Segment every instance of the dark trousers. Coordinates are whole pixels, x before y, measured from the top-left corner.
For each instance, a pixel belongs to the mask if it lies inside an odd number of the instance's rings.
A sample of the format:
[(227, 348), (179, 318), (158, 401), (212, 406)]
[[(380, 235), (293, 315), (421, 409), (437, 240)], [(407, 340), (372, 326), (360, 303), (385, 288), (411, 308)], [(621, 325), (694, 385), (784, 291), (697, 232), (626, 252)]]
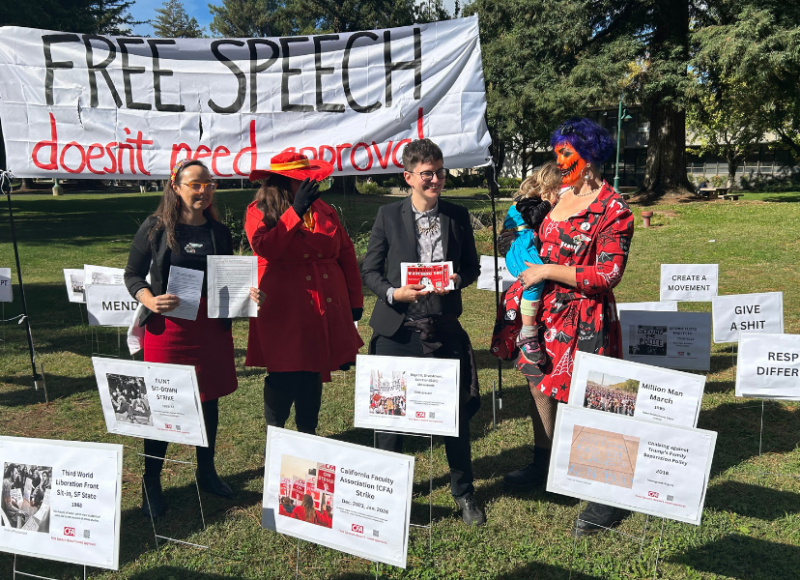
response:
[(264, 379), (264, 415), (268, 426), (275, 426), (283, 428), (289, 416), (292, 405), (295, 404), (296, 423), (298, 431), (314, 435), (318, 424), (322, 393), (321, 373), (302, 371), (294, 372), (271, 372)]
[[(465, 397), (463, 392), (461, 397), (459, 433), (458, 437), (444, 437), (446, 455), (450, 469), (452, 496), (457, 497), (474, 492), (469, 423), (464, 403)], [(419, 333), (403, 327), (392, 337), (378, 336), (375, 345), (375, 355), (406, 357), (423, 357), (423, 349)], [(427, 356), (442, 358), (457, 359), (461, 361), (461, 390), (469, 389), (469, 362), (466, 358), (468, 354), (462, 351), (453, 341), (448, 341), (446, 336), (436, 336), (443, 343), (441, 347)], [(376, 441), (378, 448), (389, 451), (402, 452), (404, 436), (399, 434), (382, 432), (377, 434)]]
[[(199, 471), (214, 470), (215, 443), (217, 433), (219, 413), (218, 406), (219, 398), (201, 403), (205, 422), (208, 443), (208, 447), (196, 447), (197, 465)], [(167, 442), (144, 439), (144, 454), (151, 457), (145, 457), (145, 477), (159, 477), (161, 472), (168, 445)]]

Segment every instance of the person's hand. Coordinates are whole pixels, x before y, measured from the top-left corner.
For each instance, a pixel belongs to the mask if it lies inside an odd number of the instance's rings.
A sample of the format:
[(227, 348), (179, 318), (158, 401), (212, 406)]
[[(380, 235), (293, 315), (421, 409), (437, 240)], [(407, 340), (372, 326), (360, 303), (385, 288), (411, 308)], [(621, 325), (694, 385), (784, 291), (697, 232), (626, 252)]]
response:
[(360, 321), (363, 315), (363, 307), (359, 308), (351, 308), (351, 310), (353, 321)]
[(546, 274), (547, 269), (546, 265), (538, 264), (533, 264), (526, 261), (525, 264), (529, 267), (522, 272), (522, 282), (525, 288), (528, 288), (534, 286), (547, 279)]
[(173, 310), (178, 307), (180, 300), (178, 296), (169, 294), (164, 294), (157, 296), (151, 297), (145, 305), (150, 310), (155, 313), (162, 314)]
[(259, 311), (262, 304), (263, 304), (266, 298), (266, 294), (258, 288), (252, 287), (250, 289), (250, 299), (258, 305), (258, 309)]
[(316, 180), (311, 180), (310, 178), (306, 178), (302, 183), (299, 189), (295, 195), (294, 201), (292, 207), (298, 216), (301, 220), (314, 201), (320, 197), (319, 184)]
[(517, 232), (507, 231), (500, 235), (498, 239), (498, 253), (504, 256), (506, 255), (517, 236)]
[(396, 289), (392, 296), (393, 301), (396, 301), (410, 303), (415, 303), (419, 298), (428, 294), (430, 292), (424, 292), (425, 285), (421, 284), (410, 284)]
[[(442, 296), (442, 295), (446, 295), (449, 294), (450, 290), (445, 288), (446, 289), (434, 289), (434, 294)], [(458, 274), (453, 274), (451, 275), (450, 275), (449, 279), (453, 281), (454, 285), (458, 277)]]

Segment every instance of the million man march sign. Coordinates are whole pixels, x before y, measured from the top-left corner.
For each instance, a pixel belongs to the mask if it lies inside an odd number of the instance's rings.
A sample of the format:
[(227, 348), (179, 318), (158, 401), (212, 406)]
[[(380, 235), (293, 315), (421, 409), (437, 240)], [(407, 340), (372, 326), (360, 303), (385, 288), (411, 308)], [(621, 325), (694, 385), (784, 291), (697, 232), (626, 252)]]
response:
[(488, 164), (490, 139), (484, 119), (486, 104), (477, 17), (391, 29), (314, 36), (238, 39), (165, 39), (101, 36), (9, 27), (0, 28), (0, 111), (9, 169), (18, 177), (73, 177), (107, 179), (166, 179), (174, 162), (186, 157), (204, 160), (216, 177), (246, 177), (255, 168), (268, 169), (270, 157), (284, 150), (297, 151), (313, 159), (321, 158), (335, 165), (335, 175), (396, 172), (402, 169), (402, 148), (413, 139), (429, 137), (442, 147), (448, 167), (469, 167)]

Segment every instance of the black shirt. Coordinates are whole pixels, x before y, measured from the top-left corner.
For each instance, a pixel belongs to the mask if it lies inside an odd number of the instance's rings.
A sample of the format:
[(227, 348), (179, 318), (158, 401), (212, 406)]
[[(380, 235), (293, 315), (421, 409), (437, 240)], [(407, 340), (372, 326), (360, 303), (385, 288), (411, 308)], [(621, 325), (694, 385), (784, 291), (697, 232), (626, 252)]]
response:
[[(205, 224), (197, 226), (182, 224), (176, 224), (175, 231), (176, 240), (180, 251), (176, 253), (172, 251), (169, 258), (170, 265), (179, 267), (207, 272), (207, 255), (216, 255), (215, 248), (215, 242), (210, 221)], [(203, 283), (202, 295), (207, 297), (207, 285), (206, 276), (204, 276)], [(164, 283), (168, 283), (168, 277)]]

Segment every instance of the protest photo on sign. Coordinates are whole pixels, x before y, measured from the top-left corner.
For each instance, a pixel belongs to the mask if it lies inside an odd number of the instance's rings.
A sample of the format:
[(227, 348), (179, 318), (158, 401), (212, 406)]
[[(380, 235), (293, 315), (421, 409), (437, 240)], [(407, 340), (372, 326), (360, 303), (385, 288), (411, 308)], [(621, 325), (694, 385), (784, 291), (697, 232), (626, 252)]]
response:
[(711, 355), (711, 317), (710, 313), (691, 312), (650, 311), (623, 310), (619, 313), (622, 335), (623, 359), (641, 363), (669, 368), (687, 370), (709, 370)]
[(84, 265), (84, 282), (85, 286), (94, 285), (115, 285), (124, 286), (124, 269), (90, 265)]
[(47, 466), (11, 463), (5, 463), (3, 467), (2, 511), (0, 525), (33, 532), (50, 533), (50, 506), (53, 470), (51, 466)]
[(661, 264), (661, 275), (660, 300), (665, 301), (694, 302), (710, 302), (718, 294), (719, 264)]
[(712, 304), (714, 343), (739, 342), (739, 333), (745, 331), (772, 334), (782, 334), (784, 330), (783, 292), (748, 294), (719, 296), (715, 297)]
[(84, 269), (63, 269), (69, 303), (85, 303), (86, 301), (84, 281)]
[(740, 397), (756, 397), (764, 399), (791, 400), (800, 400), (800, 334), (766, 334), (744, 331), (739, 335), (738, 354), (736, 370), (735, 396)]
[(333, 491), (335, 487), (335, 466), (306, 460), (285, 454), (282, 458), (280, 477), (286, 484), (281, 486), (281, 493), (279, 501), (279, 516), (287, 517), (315, 525), (331, 528), (333, 512)]
[(431, 292), (435, 290), (450, 290), (454, 289), (454, 285), (453, 281), (450, 277), (453, 273), (453, 266), (452, 262), (431, 263), (407, 263), (403, 262), (401, 265), (401, 283), (403, 286), (411, 284), (425, 286), (421, 291), (426, 292)]

